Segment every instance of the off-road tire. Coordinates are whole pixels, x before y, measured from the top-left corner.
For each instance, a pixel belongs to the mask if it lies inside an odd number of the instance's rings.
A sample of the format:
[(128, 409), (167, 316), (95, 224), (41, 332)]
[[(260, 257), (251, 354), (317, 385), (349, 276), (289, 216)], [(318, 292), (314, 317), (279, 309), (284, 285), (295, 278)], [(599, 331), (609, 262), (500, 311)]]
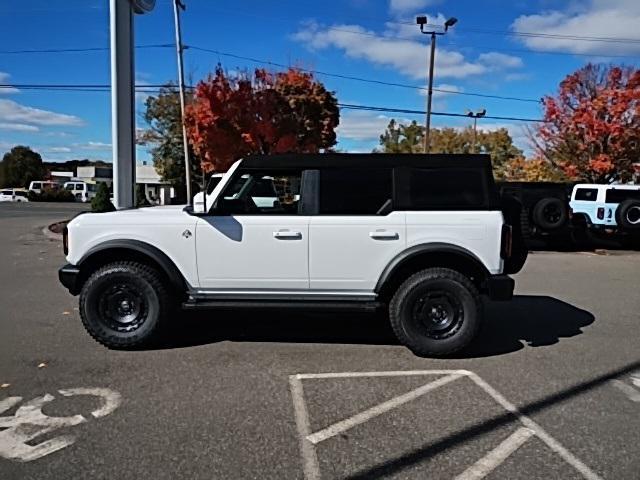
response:
[(540, 228), (544, 230), (551, 231), (556, 230), (566, 225), (568, 218), (568, 208), (565, 202), (559, 198), (551, 197), (547, 197), (539, 201), (533, 208), (532, 217), (533, 223)]
[[(444, 356), (465, 348), (476, 337), (482, 322), (482, 307), (477, 288), (467, 277), (457, 271), (445, 268), (430, 268), (415, 273), (402, 283), (393, 296), (389, 305), (389, 314), (391, 326), (398, 340), (416, 354), (422, 356)], [(425, 309), (433, 308), (440, 292), (451, 297), (448, 301), (456, 299), (451, 309), (457, 315), (458, 325), (442, 335), (429, 332), (429, 328), (436, 328), (430, 323), (435, 323), (434, 319), (426, 320)], [(424, 299), (433, 294), (436, 298)]]
[(640, 230), (640, 200), (632, 199), (627, 199), (618, 205), (615, 214), (617, 225), (623, 229), (628, 230)]
[[(123, 261), (105, 265), (93, 273), (84, 284), (79, 298), (79, 310), (83, 325), (94, 340), (110, 349), (130, 349), (150, 344), (157, 339), (166, 321), (167, 316), (173, 306), (163, 278), (155, 269), (140, 263), (129, 261)], [(113, 315), (118, 317), (121, 311), (114, 313), (114, 303), (119, 305), (131, 296), (131, 305), (139, 310), (133, 321), (126, 323), (113, 319)]]

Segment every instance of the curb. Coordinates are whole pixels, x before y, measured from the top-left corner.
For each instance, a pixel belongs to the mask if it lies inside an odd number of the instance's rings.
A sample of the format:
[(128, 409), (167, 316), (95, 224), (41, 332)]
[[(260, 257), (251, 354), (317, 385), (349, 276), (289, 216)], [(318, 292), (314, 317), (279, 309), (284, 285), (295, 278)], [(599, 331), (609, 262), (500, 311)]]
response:
[(58, 241), (62, 241), (62, 236), (63, 235), (52, 232), (49, 228), (49, 226), (45, 226), (42, 230), (43, 235), (46, 237), (50, 240)]

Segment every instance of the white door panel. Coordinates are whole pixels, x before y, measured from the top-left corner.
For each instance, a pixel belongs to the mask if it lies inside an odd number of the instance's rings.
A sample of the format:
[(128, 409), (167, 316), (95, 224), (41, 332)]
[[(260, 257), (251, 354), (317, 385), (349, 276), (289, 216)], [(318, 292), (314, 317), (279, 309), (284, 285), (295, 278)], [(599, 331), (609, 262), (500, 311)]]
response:
[(309, 216), (292, 215), (232, 215), (203, 217), (198, 221), (196, 235), (197, 252), (200, 287), (206, 289), (243, 289), (252, 290), (259, 289), (272, 290), (305, 289), (309, 288), (308, 262)]
[(352, 290), (369, 291), (373, 290), (381, 273), (389, 262), (406, 247), (405, 212), (394, 212), (386, 216), (312, 216), (309, 230), (309, 268), (311, 289), (334, 290)]

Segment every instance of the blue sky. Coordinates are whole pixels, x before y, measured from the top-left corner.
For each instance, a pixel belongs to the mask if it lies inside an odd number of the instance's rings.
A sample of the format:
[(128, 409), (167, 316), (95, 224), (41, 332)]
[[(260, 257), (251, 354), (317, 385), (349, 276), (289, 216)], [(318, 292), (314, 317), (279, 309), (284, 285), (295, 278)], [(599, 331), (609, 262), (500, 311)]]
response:
[[(576, 1), (528, 0), (328, 0), (321, 2), (306, 0), (240, 0), (232, 3), (207, 0), (184, 0), (188, 7), (183, 17), (184, 41), (187, 45), (270, 62), (379, 81), (425, 87), (428, 37), (421, 35), (415, 23), (415, 14), (426, 14), (433, 23), (441, 23), (450, 15), (459, 18), (458, 24), (437, 44), (435, 88), (457, 93), (435, 93), (434, 111), (462, 113), (467, 109), (487, 108), (488, 115), (531, 118), (541, 117), (540, 105), (534, 102), (485, 98), (462, 94), (475, 93), (532, 99), (554, 92), (562, 77), (589, 61), (639, 64), (640, 39), (640, 3), (636, 0), (588, 0)], [(32, 0), (28, 2), (4, 2), (0, 7), (0, 84), (109, 84), (109, 51), (13, 54), (13, 50), (109, 47), (108, 0)], [(111, 160), (110, 103), (109, 92), (66, 92), (0, 88), (0, 154), (16, 144), (26, 144), (40, 152), (45, 160), (64, 160), (78, 158)], [(343, 103), (421, 110), (426, 102), (423, 90), (381, 85), (318, 75)], [(371, 151), (390, 118), (424, 121), (422, 116), (342, 110), (338, 147), (350, 151)], [(171, 48), (141, 48), (136, 51), (136, 75), (138, 84), (161, 84), (176, 78), (175, 51)], [(173, 44), (172, 0), (158, 0), (154, 12), (135, 18), (136, 45)], [(194, 82), (206, 75), (219, 62), (229, 70), (253, 68), (261, 64), (192, 48), (185, 52), (186, 74)], [(478, 124), (484, 129), (507, 127), (522, 148), (528, 145), (520, 122), (485, 119)], [(434, 126), (465, 126), (469, 120), (436, 116)], [(148, 160), (148, 153), (140, 148), (138, 160)], [(144, 99), (140, 94), (137, 103), (139, 118)]]

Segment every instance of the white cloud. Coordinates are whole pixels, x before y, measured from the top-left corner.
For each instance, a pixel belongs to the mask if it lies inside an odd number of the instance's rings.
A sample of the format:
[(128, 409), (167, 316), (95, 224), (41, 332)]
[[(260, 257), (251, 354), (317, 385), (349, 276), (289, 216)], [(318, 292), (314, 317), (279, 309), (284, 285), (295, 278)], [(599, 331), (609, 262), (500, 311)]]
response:
[(109, 143), (97, 142), (93, 141), (89, 141), (86, 143), (74, 143), (73, 146), (75, 148), (85, 150), (100, 150), (111, 151), (112, 147), (113, 146)]
[[(358, 25), (336, 25), (330, 30), (315, 24), (310, 24), (293, 36), (312, 49), (323, 49), (332, 47), (342, 50), (348, 57), (366, 60), (377, 65), (390, 67), (411, 78), (424, 78), (426, 70), (428, 49), (426, 43), (417, 41), (378, 36)], [(461, 78), (470, 75), (483, 73), (487, 70), (483, 65), (467, 62), (461, 53), (440, 49), (436, 57), (436, 69), (439, 76), (444, 77)]]
[(489, 52), (479, 55), (478, 61), (486, 65), (489, 69), (496, 70), (512, 68), (521, 68), (523, 65), (522, 59), (518, 57), (496, 52)]
[(389, 5), (389, 9), (391, 13), (397, 14), (401, 14), (414, 13), (430, 5), (438, 2), (434, 0), (390, 0)]
[(47, 151), (50, 153), (67, 153), (71, 152), (71, 148), (67, 147), (50, 147)]
[(22, 105), (12, 100), (0, 99), (0, 120), (7, 122), (14, 122), (44, 126), (80, 126), (84, 125), (84, 121), (78, 117), (71, 115), (58, 113), (50, 111)]
[[(411, 78), (422, 79), (426, 74), (429, 49), (426, 42), (389, 36), (380, 36), (358, 25), (334, 25), (329, 29), (315, 23), (309, 23), (292, 37), (314, 50), (333, 48), (343, 50), (347, 57), (365, 60), (377, 65), (391, 68)], [(492, 52), (481, 55), (477, 61), (469, 61), (459, 52), (442, 48), (438, 48), (435, 60), (436, 75), (441, 78), (462, 78), (474, 75), (480, 75), (497, 69), (512, 68), (522, 64), (519, 58)]]
[[(341, 114), (340, 123), (337, 129), (337, 135), (340, 140), (369, 141), (378, 140), (379, 136), (383, 134), (391, 119), (390, 117), (369, 112), (354, 111)], [(410, 120), (398, 119), (399, 122), (406, 123)]]
[[(19, 90), (13, 87), (4, 87), (0, 88), (0, 94), (10, 94), (17, 93), (20, 91)], [(4, 72), (0, 72), (0, 84), (9, 84), (10, 82), (10, 76), (8, 73)]]
[(39, 130), (38, 126), (16, 123), (4, 123), (0, 122), (0, 130), (5, 130), (19, 132), (38, 132)]
[(626, 43), (576, 40), (576, 39), (552, 37), (553, 35), (560, 36), (637, 38), (640, 21), (640, 3), (636, 0), (587, 0), (582, 6), (574, 3), (565, 10), (545, 11), (537, 14), (520, 16), (511, 25), (512, 31), (527, 33), (538, 33), (546, 36), (540, 37), (532, 37), (522, 36), (516, 37), (529, 48), (550, 51), (559, 50), (582, 54), (604, 55), (617, 54), (640, 54), (640, 42), (630, 42)]

